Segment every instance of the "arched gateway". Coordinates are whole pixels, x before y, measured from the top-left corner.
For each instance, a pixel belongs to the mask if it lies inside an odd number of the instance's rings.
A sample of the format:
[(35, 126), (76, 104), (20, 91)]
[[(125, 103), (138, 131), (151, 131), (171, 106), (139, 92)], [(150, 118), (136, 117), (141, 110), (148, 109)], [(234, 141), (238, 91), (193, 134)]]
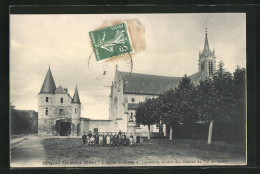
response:
[(69, 132), (70, 134), (71, 130), (71, 119), (67, 118), (59, 118), (61, 119), (56, 119), (55, 122), (55, 127), (56, 135), (63, 136), (67, 136)]

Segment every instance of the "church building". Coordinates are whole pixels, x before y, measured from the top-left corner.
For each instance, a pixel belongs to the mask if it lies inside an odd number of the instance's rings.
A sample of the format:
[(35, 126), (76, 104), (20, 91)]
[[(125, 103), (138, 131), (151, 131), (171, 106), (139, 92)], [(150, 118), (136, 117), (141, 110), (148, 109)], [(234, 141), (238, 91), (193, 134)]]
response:
[[(73, 98), (70, 96), (67, 89), (60, 86), (57, 89), (50, 69), (49, 68), (38, 97), (38, 134), (65, 135), (70, 131), (72, 135), (81, 135), (85, 132), (91, 131), (94, 132), (118, 132), (120, 129), (122, 132), (133, 133), (142, 136), (148, 136), (148, 128), (149, 127), (135, 123), (135, 113), (139, 102), (145, 101), (145, 98), (152, 98), (157, 97), (165, 91), (175, 87), (179, 84), (182, 77), (175, 77), (152, 75), (149, 74), (129, 73), (121, 71), (116, 67), (114, 78), (111, 87), (109, 98), (110, 105), (109, 110), (109, 120), (97, 120), (81, 117), (81, 105), (78, 92), (76, 87)], [(195, 85), (204, 79), (210, 77), (214, 74), (216, 67), (216, 62), (215, 51), (210, 49), (206, 30), (204, 48), (202, 52), (199, 52), (198, 67), (198, 72), (189, 76), (192, 81)], [(151, 136), (156, 136), (159, 132), (159, 125), (152, 125), (150, 128)], [(162, 131), (166, 137), (166, 126), (163, 125)]]
[[(129, 129), (131, 129), (132, 122), (135, 122), (134, 116), (139, 102), (145, 101), (145, 98), (152, 98), (157, 97), (165, 91), (175, 87), (178, 85), (182, 77), (176, 77), (160, 76), (147, 74), (131, 73), (131, 74), (124, 72), (118, 70), (118, 67), (116, 67), (114, 79), (112, 83), (110, 97), (110, 119), (113, 120), (113, 125), (112, 129), (115, 131), (129, 132)], [(216, 68), (216, 62), (215, 51), (210, 49), (206, 30), (204, 47), (203, 51), (199, 53), (198, 68), (198, 72), (189, 76), (192, 81), (196, 86), (200, 81), (213, 75)], [(135, 132), (143, 136), (147, 136), (149, 127), (135, 123)], [(151, 125), (150, 130), (152, 135), (150, 136), (155, 136), (155, 134), (159, 133), (159, 125)], [(163, 132), (166, 136), (166, 127), (167, 126), (163, 125)]]

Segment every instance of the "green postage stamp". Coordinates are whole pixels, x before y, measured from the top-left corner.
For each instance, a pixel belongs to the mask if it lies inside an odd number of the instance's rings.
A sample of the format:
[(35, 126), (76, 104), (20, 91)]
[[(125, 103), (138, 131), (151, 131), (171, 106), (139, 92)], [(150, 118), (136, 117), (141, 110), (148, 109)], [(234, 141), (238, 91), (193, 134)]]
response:
[(89, 32), (94, 52), (95, 52), (96, 60), (98, 61), (102, 60), (121, 55), (126, 54), (133, 53), (134, 51), (128, 29), (127, 25), (127, 21), (122, 23), (114, 25), (104, 28), (92, 31)]

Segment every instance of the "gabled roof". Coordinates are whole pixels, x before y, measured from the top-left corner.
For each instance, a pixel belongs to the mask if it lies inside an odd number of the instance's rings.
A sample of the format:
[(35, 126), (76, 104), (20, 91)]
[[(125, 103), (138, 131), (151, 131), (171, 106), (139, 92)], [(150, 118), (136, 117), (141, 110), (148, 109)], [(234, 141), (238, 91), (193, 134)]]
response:
[(135, 94), (158, 95), (163, 93), (163, 91), (166, 91), (178, 85), (181, 79), (181, 77), (177, 77), (161, 76), (144, 74), (132, 73), (130, 75), (126, 72), (122, 72), (118, 71), (119, 74), (124, 82), (123, 92), (126, 93)]
[(49, 67), (48, 71), (44, 80), (43, 84), (41, 88), (40, 93), (54, 93), (56, 89), (56, 86), (51, 72), (50, 67)]
[(76, 87), (72, 101), (72, 103), (79, 103), (80, 104), (81, 103), (79, 97), (78, 90), (77, 89), (77, 85)]
[(55, 91), (56, 94), (67, 94), (67, 92), (62, 86), (61, 88), (61, 84)]

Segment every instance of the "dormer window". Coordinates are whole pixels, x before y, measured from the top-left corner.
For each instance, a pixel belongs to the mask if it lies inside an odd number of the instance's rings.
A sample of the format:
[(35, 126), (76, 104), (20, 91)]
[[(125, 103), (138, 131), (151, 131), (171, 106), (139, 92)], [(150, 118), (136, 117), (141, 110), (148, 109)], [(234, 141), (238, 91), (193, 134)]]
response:
[(60, 103), (63, 103), (63, 98), (60, 98)]
[(48, 96), (47, 98), (46, 96), (46, 102), (50, 101), (49, 100)]

